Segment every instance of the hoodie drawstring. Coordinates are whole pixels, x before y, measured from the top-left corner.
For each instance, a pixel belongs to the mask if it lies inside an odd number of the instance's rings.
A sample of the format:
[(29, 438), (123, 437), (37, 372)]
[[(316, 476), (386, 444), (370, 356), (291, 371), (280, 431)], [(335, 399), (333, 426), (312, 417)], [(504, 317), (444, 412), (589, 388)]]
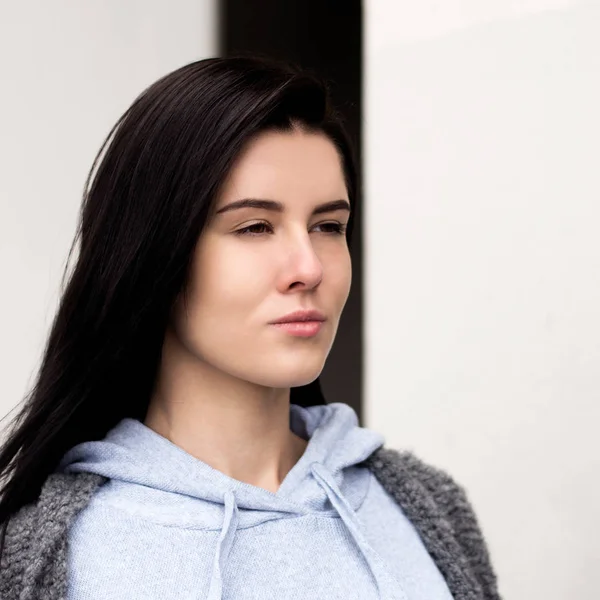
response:
[(341, 492), (332, 475), (324, 466), (318, 463), (312, 463), (311, 468), (314, 477), (326, 493), (331, 503), (337, 511), (341, 518), (352, 535), (358, 547), (362, 553), (376, 583), (379, 595), (382, 600), (408, 600), (402, 589), (398, 589), (398, 584), (390, 583), (385, 591), (384, 579), (390, 582), (391, 578), (383, 566), (382, 560), (366, 539), (360, 528), (357, 515)]
[(232, 546), (239, 520), (238, 509), (234, 494), (228, 490), (224, 495), (225, 514), (223, 524), (216, 551), (213, 563), (213, 568), (208, 596), (207, 600), (222, 600), (222, 571)]
[[(311, 471), (316, 480), (326, 493), (331, 503), (338, 513), (353, 537), (356, 544), (362, 553), (376, 583), (380, 600), (407, 600), (406, 596), (397, 584), (390, 583), (386, 588), (383, 580), (390, 582), (391, 578), (383, 566), (380, 558), (366, 539), (360, 528), (357, 516), (337, 485), (331, 473), (321, 463), (312, 463)], [(223, 524), (214, 559), (210, 587), (207, 600), (222, 600), (222, 571), (231, 549), (239, 521), (237, 504), (234, 495), (231, 491), (227, 491), (224, 496), (225, 514)]]

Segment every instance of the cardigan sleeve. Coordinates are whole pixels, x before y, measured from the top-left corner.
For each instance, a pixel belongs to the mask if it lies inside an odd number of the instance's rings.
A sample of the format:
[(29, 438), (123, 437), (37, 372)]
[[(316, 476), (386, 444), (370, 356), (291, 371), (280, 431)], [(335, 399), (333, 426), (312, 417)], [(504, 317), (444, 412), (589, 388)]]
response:
[(11, 516), (7, 524), (3, 551), (0, 560), (0, 599), (5, 600), (65, 600), (67, 592), (67, 531), (76, 515), (89, 501), (94, 490), (106, 480), (98, 475), (84, 473), (80, 474), (53, 473), (47, 479), (36, 502), (24, 506)]
[(1, 534), (3, 538), (2, 551), (0, 558), (0, 597), (4, 600), (18, 600), (23, 583), (26, 565), (29, 557), (28, 552), (31, 542), (33, 526), (35, 519), (35, 505), (31, 504), (23, 507), (15, 514), (10, 517), (2, 526)]

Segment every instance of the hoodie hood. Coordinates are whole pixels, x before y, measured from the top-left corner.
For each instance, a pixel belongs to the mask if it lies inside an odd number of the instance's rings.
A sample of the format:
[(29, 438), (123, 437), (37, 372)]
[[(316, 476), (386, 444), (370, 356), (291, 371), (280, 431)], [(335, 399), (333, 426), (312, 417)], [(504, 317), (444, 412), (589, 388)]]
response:
[(125, 418), (101, 440), (81, 443), (65, 454), (57, 470), (69, 473), (84, 472), (99, 474), (115, 482), (135, 484), (193, 499), (199, 499), (218, 505), (223, 505), (225, 492), (234, 493), (238, 508), (256, 512), (247, 526), (253, 526), (260, 522), (259, 513), (289, 513), (294, 514), (327, 510), (328, 497), (315, 479), (311, 465), (315, 463), (325, 468), (353, 506), (358, 507), (366, 491), (352, 467), (362, 462), (384, 443), (383, 436), (373, 431), (359, 427), (356, 412), (349, 406), (341, 402), (304, 408), (294, 404), (290, 405), (290, 427), (293, 432), (309, 441), (304, 454), (289, 472), (276, 493), (233, 479), (196, 458), (137, 420)]
[(382, 597), (388, 599), (404, 597), (391, 592), (384, 594), (382, 590), (390, 588), (389, 576), (381, 560), (366, 540), (355, 512), (364, 500), (369, 486), (369, 473), (358, 465), (385, 443), (381, 434), (359, 426), (357, 415), (351, 407), (341, 402), (304, 408), (294, 404), (290, 405), (290, 429), (309, 441), (304, 454), (289, 472), (276, 493), (236, 480), (200, 461), (139, 421), (126, 418), (110, 431), (103, 440), (87, 442), (74, 446), (63, 458), (57, 470), (68, 473), (85, 472), (98, 474), (109, 479), (110, 501), (138, 517), (150, 517), (155, 522), (176, 526), (220, 530), (220, 535), (214, 557), (208, 599), (215, 600), (222, 597), (222, 573), (237, 530), (256, 526), (265, 522), (314, 513), (320, 513), (341, 518), (364, 557)]

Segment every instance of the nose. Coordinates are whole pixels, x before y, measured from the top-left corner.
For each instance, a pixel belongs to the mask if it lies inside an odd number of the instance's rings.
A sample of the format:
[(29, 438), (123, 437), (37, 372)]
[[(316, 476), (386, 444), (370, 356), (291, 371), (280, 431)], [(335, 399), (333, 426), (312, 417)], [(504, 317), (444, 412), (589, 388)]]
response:
[(284, 292), (290, 289), (313, 289), (319, 285), (323, 277), (323, 265), (313, 246), (308, 233), (304, 233), (297, 236), (290, 240), (286, 248), (281, 251), (285, 253), (284, 258), (279, 285), (279, 291)]

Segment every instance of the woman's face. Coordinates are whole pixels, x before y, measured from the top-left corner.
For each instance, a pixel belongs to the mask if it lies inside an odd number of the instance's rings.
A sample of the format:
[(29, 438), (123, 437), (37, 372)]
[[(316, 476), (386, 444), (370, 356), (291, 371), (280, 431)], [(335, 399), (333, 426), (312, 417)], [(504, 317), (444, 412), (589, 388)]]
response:
[[(340, 156), (333, 144), (324, 134), (304, 132), (296, 129), (292, 132), (263, 132), (248, 144), (231, 171), (215, 203), (209, 220), (196, 247), (188, 290), (187, 311), (179, 306), (175, 324), (176, 336), (196, 358), (212, 368), (237, 378), (263, 386), (280, 388), (304, 385), (318, 378), (334, 340), (340, 316), (348, 296), (351, 282), (351, 262), (344, 231), (349, 219), (349, 203)], [(316, 334), (304, 338), (271, 323), (296, 310), (319, 310), (326, 319)], [(236, 207), (234, 203), (248, 199), (269, 201), (266, 207)]]

